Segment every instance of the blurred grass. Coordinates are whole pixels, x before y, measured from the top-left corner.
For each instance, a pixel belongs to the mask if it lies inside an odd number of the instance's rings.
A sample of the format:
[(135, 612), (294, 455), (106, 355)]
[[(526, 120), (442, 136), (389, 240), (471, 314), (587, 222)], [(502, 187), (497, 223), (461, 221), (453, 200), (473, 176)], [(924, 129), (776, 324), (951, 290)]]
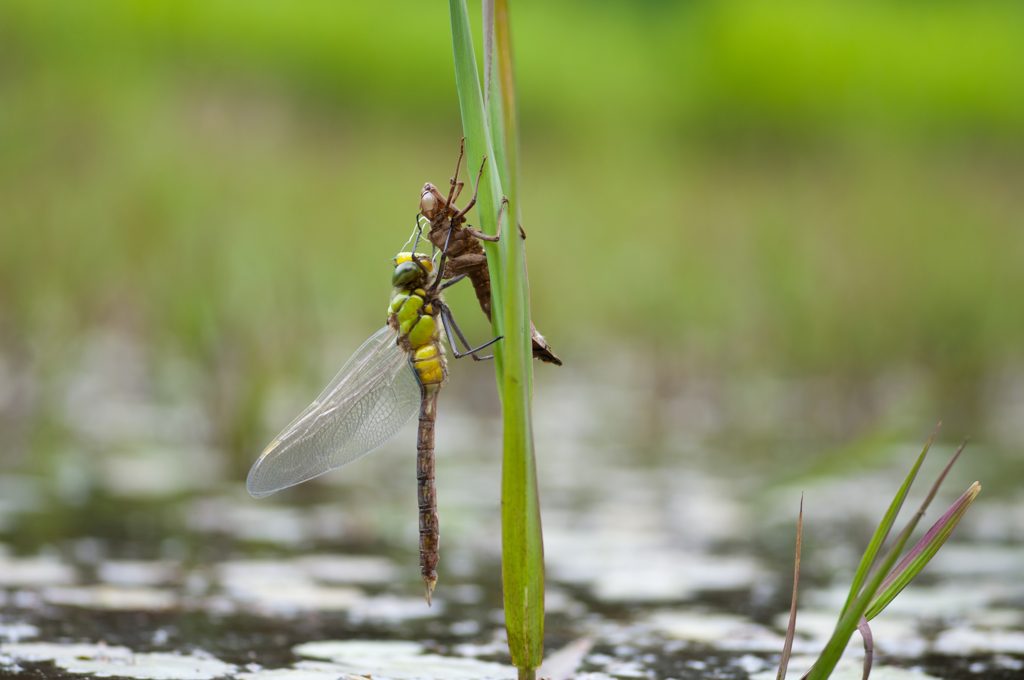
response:
[[(534, 320), (560, 353), (624, 338), (669, 345), (720, 368), (868, 372), (892, 365), (920, 364), (968, 379), (1021, 354), (1024, 328), (1024, 205), (1024, 10), (1009, 2), (748, 1), (713, 3), (529, 3), (517, 7), (517, 53), (523, 126), (523, 179)], [(387, 15), (359, 4), (202, 1), (62, 4), (6, 0), (0, 7), (0, 328), (43, 349), (98, 323), (125, 324), (220, 371), (225, 363), (248, 380), (254, 414), (268, 372), (309, 363), (309, 347), (331, 337), (351, 348), (383, 322), (388, 260), (407, 238), (423, 181), (444, 184), (454, 165), (460, 133), (445, 7), (395, 2)], [(488, 335), (467, 288), (452, 295), (474, 338)]]

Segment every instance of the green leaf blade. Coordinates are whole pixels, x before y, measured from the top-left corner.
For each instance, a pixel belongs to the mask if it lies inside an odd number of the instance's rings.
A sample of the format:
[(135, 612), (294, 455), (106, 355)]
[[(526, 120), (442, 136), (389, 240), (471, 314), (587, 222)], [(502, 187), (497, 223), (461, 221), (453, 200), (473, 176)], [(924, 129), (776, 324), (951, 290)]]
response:
[(502, 223), (501, 240), (496, 244), (486, 243), (492, 290), (492, 323), (495, 333), (505, 337), (495, 353), (497, 378), (503, 407), (502, 523), (502, 569), (506, 624), (510, 652), (521, 678), (533, 678), (543, 659), (544, 609), (544, 580), (543, 549), (531, 419), (532, 385), (532, 343), (530, 338), (528, 285), (521, 232), (518, 187), (518, 149), (514, 82), (512, 77), (511, 44), (507, 3), (485, 3), (484, 16), (492, 20), (485, 28), (484, 65), (489, 95), (486, 106), (482, 97), (464, 0), (450, 0), (456, 73), (470, 170), (478, 158), (488, 157), (478, 199), (481, 226), (486, 233), (495, 234), (503, 195), (510, 199)]
[(855, 597), (842, 615), (832, 636), (808, 675), (806, 680), (824, 680), (829, 677), (842, 655), (851, 637), (856, 630), (885, 575), (889, 572), (910, 536), (916, 523), (916, 516), (897, 538), (892, 549), (883, 560), (882, 564), (859, 594)]
[[(945, 539), (937, 540), (934, 536), (949, 533), (955, 524), (945, 515), (936, 525), (934, 534), (921, 544), (923, 550), (906, 560), (908, 567), (893, 570), (893, 566), (946, 476), (966, 445), (966, 439), (933, 484), (922, 504), (898, 536), (867, 584), (857, 590), (856, 582), (851, 588), (847, 603), (832, 636), (813, 667), (806, 677), (810, 680), (823, 680), (829, 676), (840, 658), (850, 638), (862, 620), (866, 623), (868, 609), (875, 603), (884, 584), (895, 580), (930, 547), (937, 551)], [(910, 485), (934, 437), (934, 432), (890, 507), (886, 519), (907, 494)], [(980, 489), (980, 485), (975, 483), (946, 515), (961, 515)], [(873, 550), (877, 555), (880, 545)], [(880, 524), (877, 534), (883, 529)]]
[[(482, 165), (483, 171), (477, 193), (477, 208), (481, 231), (493, 235), (497, 233), (497, 217), (503, 194), (482, 97), (467, 8), (464, 0), (450, 0), (450, 9), (455, 72), (466, 145), (467, 174), (473, 181)], [(485, 241), (484, 246), (489, 268), (492, 294), (492, 330), (495, 336), (504, 335), (505, 283), (497, 244)], [(495, 368), (500, 382), (503, 369), (505, 351), (503, 341), (494, 344)], [(483, 166), (485, 156), (489, 161)]]
[(868, 621), (878, 615), (920, 572), (938, 551), (947, 539), (981, 489), (980, 482), (975, 482), (929, 530), (919, 542), (893, 570), (879, 586), (879, 593), (869, 606), (865, 614)]
[(491, 128), (494, 145), (506, 161), (498, 170), (506, 180), (508, 209), (499, 247), (508, 297), (505, 304), (506, 356), (504, 371), (503, 531), (508, 530), (513, 540), (505, 541), (503, 547), (503, 578), (505, 591), (506, 621), (513, 661), (524, 677), (530, 677), (543, 660), (544, 606), (544, 573), (542, 536), (537, 488), (531, 413), (532, 391), (532, 348), (529, 323), (529, 300), (521, 219), (518, 173), (518, 126), (509, 14), (507, 0), (496, 0), (493, 13), (494, 51), (484, 62), (490, 64), (498, 86), (496, 91), (492, 80), (489, 98), (493, 121), (501, 120), (501, 128)]
[(922, 464), (939, 429), (940, 423), (935, 429), (911, 469), (886, 512), (872, 537), (855, 574), (848, 597), (841, 611), (841, 615), (845, 615), (867, 579), (873, 565), (893, 525), (919, 469)]

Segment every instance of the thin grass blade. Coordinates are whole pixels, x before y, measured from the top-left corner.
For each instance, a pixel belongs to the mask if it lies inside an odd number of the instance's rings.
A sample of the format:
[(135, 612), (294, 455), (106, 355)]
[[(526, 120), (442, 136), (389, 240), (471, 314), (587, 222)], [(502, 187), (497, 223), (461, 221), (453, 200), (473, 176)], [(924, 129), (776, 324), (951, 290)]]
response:
[(964, 440), (931, 487), (928, 494), (922, 504), (918, 512), (923, 515), (930, 503), (934, 498), (949, 472), (960, 456), (969, 441), (969, 436)]
[(941, 421), (936, 427), (897, 493), (871, 539), (855, 574), (848, 597), (841, 611), (841, 616), (845, 616), (854, 600), (858, 596), (887, 537), (919, 469), (927, 454), (941, 424)]
[(980, 482), (975, 482), (931, 528), (919, 542), (893, 570), (880, 585), (878, 595), (871, 603), (864, 616), (869, 620), (878, 615), (911, 581), (940, 549), (981, 489)]
[[(916, 526), (916, 523), (923, 518), (930, 504), (948, 473), (958, 459), (965, 447), (968, 440), (966, 438), (954, 455), (947, 464), (930, 489), (926, 497), (914, 515), (911, 523)], [(897, 557), (899, 553), (895, 545), (890, 547), (889, 551), (886, 555), (887, 559), (894, 552)]]
[(847, 645), (884, 577), (893, 566), (899, 553), (905, 545), (916, 524), (916, 516), (899, 535), (894, 544), (894, 550), (887, 555), (879, 568), (864, 587), (861, 592), (846, 609), (830, 639), (812, 669), (806, 677), (810, 680), (823, 680), (831, 674)]
[(858, 630), (861, 634), (865, 651), (863, 666), (862, 680), (868, 680), (872, 666), (874, 646), (873, 645), (873, 637), (867, 619), (862, 617), (857, 627)]
[[(933, 488), (925, 502), (900, 533), (876, 570), (864, 586), (858, 591), (854, 583), (839, 622), (829, 641), (811, 670), (806, 677), (810, 680), (823, 680), (829, 676), (838, 662), (850, 638), (878, 592), (881, 584), (893, 567), (937, 488), (933, 484)], [(922, 462), (935, 435), (935, 431), (932, 435), (890, 507), (882, 524), (876, 532), (876, 538), (883, 530), (887, 533), (918, 469)], [(941, 482), (949, 468), (948, 464), (937, 483)], [(880, 544), (873, 549), (876, 555), (880, 548)]]
[(802, 537), (802, 523), (803, 495), (802, 493), (799, 511), (795, 555), (794, 581), (789, 622), (788, 622), (784, 646), (777, 675), (777, 680), (785, 680), (789, 660), (791, 656), (793, 640), (794, 641), (797, 612), (798, 590), (800, 566)]

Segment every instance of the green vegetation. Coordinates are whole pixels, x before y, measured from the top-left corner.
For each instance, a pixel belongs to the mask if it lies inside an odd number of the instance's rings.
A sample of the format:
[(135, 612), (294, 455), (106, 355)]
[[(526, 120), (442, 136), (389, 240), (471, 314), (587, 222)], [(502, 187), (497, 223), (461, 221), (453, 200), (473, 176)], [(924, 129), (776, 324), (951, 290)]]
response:
[[(989, 370), (1021, 358), (1024, 329), (1024, 8), (1003, 1), (899, 3), (876, 0), (736, 0), (678, 3), (574, 2), (517, 6), (517, 103), (523, 132), (521, 149), (492, 129), (491, 146), (512, 154), (489, 167), (476, 224), (491, 232), (502, 193), (529, 233), (533, 296), (503, 310), (502, 286), (522, 291), (526, 279), (507, 269), (513, 248), (491, 246), (496, 330), (508, 334), (497, 361), (500, 386), (530, 383), (529, 363), (511, 369), (503, 352), (524, 349), (510, 328), (530, 314), (566, 361), (620, 342), (651, 348), (711, 371), (872, 375), (895, 366), (922, 366), (955, 384), (979, 384)], [(0, 11), (0, 352), (32, 355), (45, 370), (84, 329), (114, 324), (146, 337), (157, 352), (184, 355), (218, 378), (210, 396), (221, 443), (247, 461), (262, 444), (262, 403), (277, 372), (319, 372), (322, 345), (353, 346), (383, 321), (388, 292), (377, 287), (410, 230), (423, 181), (446, 186), (464, 126), (470, 152), (464, 176), (474, 181), (487, 135), (466, 122), (466, 92), (453, 76), (448, 14), (443, 7), (400, 0), (386, 15), (367, 3), (200, 0), (75, 3), (5, 0)], [(936, 550), (978, 490), (973, 486), (888, 580), (898, 548), (871, 574), (896, 513), (887, 514), (859, 572), (829, 658), (837, 658), (863, 614), (876, 614)], [(505, 478), (506, 519), (536, 510), (526, 391), (520, 391), (505, 452), (520, 447), (518, 476)], [(528, 604), (509, 606), (510, 645), (520, 669), (539, 661), (542, 621)], [(504, 579), (521, 603), (538, 601), (536, 568), (524, 563)], [(460, 313), (471, 338), (488, 334), (481, 314)], [(539, 557), (539, 517), (535, 536), (521, 536), (520, 556)], [(452, 289), (453, 308), (476, 310), (471, 289)], [(458, 66), (465, 77), (472, 61), (465, 42)]]
[(488, 244), (487, 253), (494, 302), (492, 318), (494, 334), (504, 339), (495, 349), (495, 367), (503, 414), (503, 450), (501, 507), (502, 527), (502, 581), (507, 635), (511, 658), (521, 680), (533, 680), (544, 656), (544, 564), (532, 421), (532, 348), (529, 324), (530, 304), (519, 205), (519, 153), (517, 109), (508, 5), (502, 0), (484, 3), (484, 57), (485, 89), (481, 88), (465, 0), (450, 1), (455, 71), (470, 168), (483, 166), (478, 207), (484, 233), (497, 234), (500, 212), (504, 212), (504, 231), (498, 244)]
[[(522, 211), (529, 235), (533, 319), (561, 353), (624, 339), (679, 348), (711, 369), (871, 372), (912, 363), (970, 380), (1020, 354), (1024, 333), (1024, 237), (1022, 138), (1024, 127), (1024, 24), (1018, 4), (998, 2), (834, 2), (538, 3), (517, 8), (517, 57), (523, 138)], [(311, 369), (310, 339), (364, 337), (382, 320), (384, 301), (366, 293), (409, 230), (422, 182), (446, 183), (461, 134), (444, 6), (393, 9), (384, 24), (372, 8), (354, 3), (309, 2), (299, 10), (273, 2), (86, 3), (73, 5), (11, 0), (0, 6), (0, 310), (4, 342), (30, 342), (43, 354), (99, 322), (124, 324), (248, 383), (240, 391), (257, 405), (268, 371)], [(472, 309), (470, 291), (455, 291), (453, 304)], [(468, 331), (486, 334), (482, 316)]]
[[(872, 666), (874, 646), (869, 624), (920, 572), (943, 545), (981, 489), (980, 482), (974, 482), (943, 516), (939, 519), (897, 565), (897, 559), (967, 442), (963, 443), (934, 483), (920, 507), (883, 555), (881, 549), (892, 529), (909, 491), (938, 431), (937, 426), (892, 501), (875, 532), (860, 562), (834, 632), (806, 677), (810, 680), (824, 680), (830, 676), (855, 631), (859, 630), (864, 639), (865, 655), (863, 678), (867, 680)], [(797, 585), (799, 577), (802, 527), (802, 501), (796, 544), (796, 573), (792, 606), (785, 644), (777, 678), (785, 680), (797, 615)]]

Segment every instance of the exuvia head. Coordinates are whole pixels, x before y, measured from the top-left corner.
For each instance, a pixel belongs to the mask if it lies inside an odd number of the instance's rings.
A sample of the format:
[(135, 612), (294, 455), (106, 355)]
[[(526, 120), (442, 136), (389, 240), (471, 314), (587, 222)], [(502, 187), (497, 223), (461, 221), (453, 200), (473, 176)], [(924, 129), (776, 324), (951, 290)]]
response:
[(433, 270), (433, 263), (427, 255), (420, 253), (402, 252), (397, 255), (394, 260), (396, 266), (393, 274), (392, 283), (394, 288), (425, 287), (429, 282), (429, 277)]
[(439, 210), (444, 199), (435, 186), (428, 182), (424, 186), (422, 192), (419, 206), (421, 214), (425, 216), (428, 220), (433, 220), (437, 215), (437, 211)]

